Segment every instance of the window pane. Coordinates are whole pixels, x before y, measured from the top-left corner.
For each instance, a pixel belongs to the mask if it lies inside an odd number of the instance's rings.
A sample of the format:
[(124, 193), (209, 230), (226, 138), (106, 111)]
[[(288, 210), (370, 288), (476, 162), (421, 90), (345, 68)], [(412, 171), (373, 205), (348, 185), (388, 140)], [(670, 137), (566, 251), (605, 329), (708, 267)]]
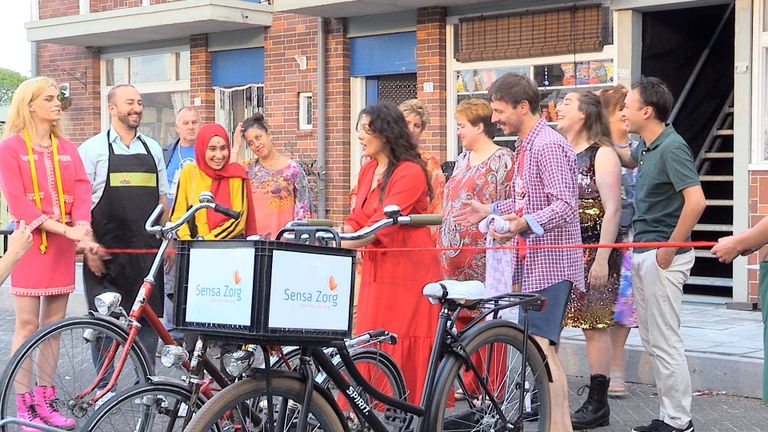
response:
[(106, 60), (106, 77), (107, 85), (111, 86), (128, 83), (128, 73), (127, 62), (125, 58), (115, 58)]
[(165, 82), (174, 80), (175, 71), (172, 68), (173, 62), (172, 53), (163, 53), (150, 55), (131, 57), (130, 60), (131, 84), (147, 83), (152, 82)]
[(187, 50), (178, 53), (177, 66), (177, 74), (178, 80), (190, 80), (190, 52)]
[(140, 128), (141, 132), (150, 137), (156, 140), (163, 145), (177, 138), (175, 128), (175, 113), (189, 102), (189, 91), (182, 91), (180, 92), (146, 93), (142, 95), (142, 99), (144, 108), (144, 112)]

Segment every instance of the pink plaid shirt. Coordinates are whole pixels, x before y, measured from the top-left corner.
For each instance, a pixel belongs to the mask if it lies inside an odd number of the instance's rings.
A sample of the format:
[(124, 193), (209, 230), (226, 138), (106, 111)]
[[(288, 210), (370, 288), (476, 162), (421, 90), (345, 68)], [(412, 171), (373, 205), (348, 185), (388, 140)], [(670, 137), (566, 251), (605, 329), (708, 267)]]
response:
[[(525, 148), (525, 162), (522, 182), (513, 181), (513, 185), (523, 190), (516, 190), (513, 198), (496, 203), (495, 208), (499, 214), (511, 214), (522, 203), (524, 217), (531, 227), (527, 241), (528, 246), (545, 245), (569, 245), (581, 243), (580, 225), (578, 211), (577, 168), (576, 156), (567, 140), (548, 126), (541, 118), (522, 142), (518, 142), (515, 157), (515, 176), (517, 181), (521, 149)], [(576, 289), (584, 290), (585, 278), (582, 249), (529, 249), (524, 262), (515, 254), (513, 261), (513, 283), (520, 284), (523, 292), (537, 291), (564, 280), (572, 281)], [(517, 246), (517, 237), (510, 242)]]

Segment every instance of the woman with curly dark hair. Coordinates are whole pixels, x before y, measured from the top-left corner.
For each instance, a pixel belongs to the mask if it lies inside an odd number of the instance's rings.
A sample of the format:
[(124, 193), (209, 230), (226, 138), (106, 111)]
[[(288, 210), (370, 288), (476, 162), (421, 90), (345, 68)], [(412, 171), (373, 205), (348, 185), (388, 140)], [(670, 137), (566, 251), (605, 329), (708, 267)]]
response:
[[(409, 365), (403, 371), (409, 394), (408, 400), (417, 404), (420, 400), (436, 325), (437, 309), (421, 293), (423, 285), (441, 279), (439, 258), (428, 227), (402, 226), (391, 226), (378, 231), (375, 235), (365, 240), (345, 242), (344, 247), (365, 248), (362, 280), (357, 312), (356, 333), (383, 327), (399, 335), (398, 344), (386, 347), (400, 365)], [(358, 182), (358, 199), (343, 227), (344, 232), (353, 232), (385, 218), (383, 208), (388, 205), (398, 205), (405, 215), (426, 213), (432, 192), (425, 165), (411, 140), (404, 116), (394, 105), (384, 103), (369, 107), (361, 112), (358, 122), (358, 137), (363, 148), (363, 153), (371, 159), (361, 169)], [(424, 252), (382, 252), (382, 248), (423, 248)]]

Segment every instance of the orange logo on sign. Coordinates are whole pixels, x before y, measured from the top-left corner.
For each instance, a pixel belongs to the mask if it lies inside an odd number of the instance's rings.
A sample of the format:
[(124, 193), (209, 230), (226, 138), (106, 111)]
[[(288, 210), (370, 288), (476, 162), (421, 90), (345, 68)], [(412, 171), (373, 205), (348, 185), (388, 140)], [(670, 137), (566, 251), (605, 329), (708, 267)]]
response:
[(335, 291), (338, 287), (338, 286), (333, 276), (331, 275), (329, 278), (328, 283), (330, 291)]
[(238, 270), (235, 270), (234, 275), (234, 281), (235, 285), (239, 285), (240, 284), (242, 279), (240, 274)]

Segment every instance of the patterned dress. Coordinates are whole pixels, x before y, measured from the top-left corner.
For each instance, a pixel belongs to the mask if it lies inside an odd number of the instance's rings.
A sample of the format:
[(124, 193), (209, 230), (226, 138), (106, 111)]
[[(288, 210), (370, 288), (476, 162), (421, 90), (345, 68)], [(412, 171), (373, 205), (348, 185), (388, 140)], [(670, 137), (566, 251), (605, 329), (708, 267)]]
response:
[[(619, 249), (613, 249), (608, 260), (608, 281), (606, 285), (599, 287), (590, 286), (588, 278), (589, 272), (595, 260), (597, 249), (584, 249), (585, 282), (586, 288), (586, 293), (574, 293), (568, 307), (564, 321), (564, 326), (586, 329), (600, 329), (607, 328), (613, 325), (614, 308), (617, 296), (623, 252)], [(582, 244), (594, 244), (599, 243), (604, 214), (604, 210), (596, 183), (595, 175), (595, 159), (600, 146), (593, 145), (577, 154), (578, 168), (579, 210)]]
[[(619, 290), (616, 302), (614, 317), (615, 322), (627, 327), (637, 327), (637, 321), (631, 273), (631, 261), (632, 253), (630, 249), (625, 249), (623, 256)], [(637, 176), (637, 168), (632, 169), (628, 168), (622, 168), (622, 185), (621, 189), (622, 207), (622, 213), (620, 230), (623, 241), (631, 241), (631, 237), (632, 219), (634, 215), (634, 204)], [(630, 140), (628, 144), (632, 149), (636, 146), (638, 142)]]
[[(443, 206), (442, 210), (443, 220), (438, 241), (439, 247), (477, 247), (486, 245), (486, 238), (478, 229), (478, 224), (467, 227), (454, 223), (453, 218), (467, 200), (475, 200), (487, 204), (512, 198), (511, 184), (514, 173), (514, 156), (510, 150), (500, 147), (488, 158), (474, 166), (469, 165), (470, 151), (465, 151), (458, 156), (453, 174), (446, 184), (443, 196)], [(445, 279), (485, 281), (486, 265), (486, 254), (482, 251), (449, 250), (442, 253), (442, 262)]]
[(309, 218), (311, 211), (311, 196), (306, 175), (298, 163), (292, 160), (284, 167), (276, 170), (270, 170), (265, 167), (257, 160), (251, 160), (244, 163), (251, 183), (255, 209), (257, 234), (267, 239), (274, 239), (279, 230), (285, 226), (289, 221)]

